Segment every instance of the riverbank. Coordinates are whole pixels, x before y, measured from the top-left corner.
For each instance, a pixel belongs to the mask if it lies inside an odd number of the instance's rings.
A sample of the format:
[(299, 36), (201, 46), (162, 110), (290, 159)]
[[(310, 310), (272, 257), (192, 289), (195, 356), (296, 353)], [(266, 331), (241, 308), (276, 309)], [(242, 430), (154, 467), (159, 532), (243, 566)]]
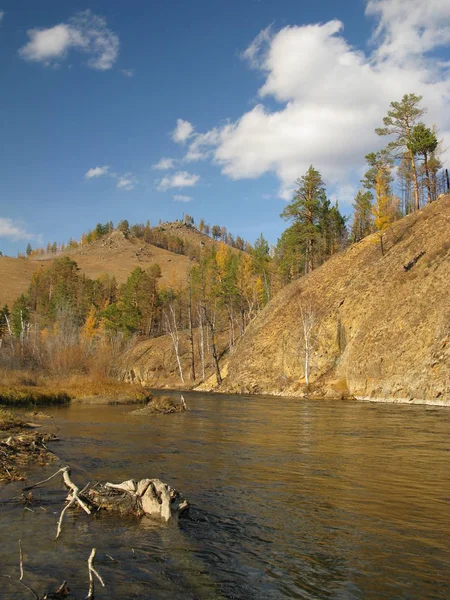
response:
[[(271, 397), (275, 399), (305, 399), (341, 401), (345, 402), (350, 401), (392, 404), (419, 405), (450, 407), (450, 398), (439, 397), (423, 398), (387, 396), (375, 396), (353, 395), (328, 388), (325, 393), (323, 389), (313, 389), (309, 392), (299, 392), (296, 390), (292, 392), (266, 391), (259, 389), (253, 391), (249, 390), (239, 391), (225, 387), (219, 388), (203, 383), (195, 388), (182, 390), (177, 389), (173, 391), (193, 392), (224, 395), (232, 394), (237, 396), (258, 397), (258, 396)], [(157, 388), (151, 388), (156, 391)]]
[(95, 378), (91, 376), (76, 375), (64, 378), (53, 378), (22, 371), (3, 371), (0, 375), (0, 405), (11, 407), (60, 405), (71, 402), (95, 404), (134, 404), (145, 403), (151, 399), (151, 394), (142, 386), (104, 378)]

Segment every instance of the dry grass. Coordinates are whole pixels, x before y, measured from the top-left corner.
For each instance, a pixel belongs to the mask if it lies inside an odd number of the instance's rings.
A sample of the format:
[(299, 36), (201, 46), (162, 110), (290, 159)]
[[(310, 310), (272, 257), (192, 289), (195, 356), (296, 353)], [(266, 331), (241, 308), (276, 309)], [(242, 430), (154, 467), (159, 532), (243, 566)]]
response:
[(168, 396), (156, 396), (142, 409), (135, 410), (132, 414), (137, 415), (167, 414), (174, 413), (184, 412), (188, 409), (181, 403)]
[(61, 404), (72, 401), (109, 404), (116, 403), (138, 403), (148, 401), (151, 395), (140, 386), (100, 377), (95, 378), (88, 376), (78, 375), (62, 378), (47, 378), (41, 375), (28, 372), (14, 371), (1, 371), (0, 376), (0, 404), (9, 406), (46, 405)]
[(17, 297), (26, 292), (31, 281), (32, 275), (38, 267), (39, 263), (30, 261), (27, 259), (21, 259), (6, 257), (0, 257), (0, 308), (7, 304), (10, 308)]
[[(284, 376), (289, 382), (282, 391), (284, 395), (296, 395), (304, 377), (301, 344), (300, 314), (297, 307), (300, 298), (311, 298), (318, 318), (316, 334), (317, 343), (310, 357), (311, 380), (338, 397), (347, 393), (357, 396), (432, 398), (450, 398), (450, 382), (448, 378), (450, 359), (450, 262), (449, 258), (450, 196), (446, 196), (394, 224), (385, 234), (385, 255), (381, 253), (374, 234), (332, 258), (309, 275), (284, 288), (255, 319), (228, 360), (228, 372), (221, 389), (225, 391), (273, 393), (278, 395), (280, 378)], [(408, 272), (404, 266), (422, 251), (426, 253)], [(340, 342), (342, 332), (346, 343)]]

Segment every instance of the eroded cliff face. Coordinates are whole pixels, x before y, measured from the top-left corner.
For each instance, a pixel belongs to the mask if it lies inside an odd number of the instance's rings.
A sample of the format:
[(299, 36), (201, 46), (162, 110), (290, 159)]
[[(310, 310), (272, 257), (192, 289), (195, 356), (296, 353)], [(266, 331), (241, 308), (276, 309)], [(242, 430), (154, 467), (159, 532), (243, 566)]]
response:
[[(394, 224), (383, 236), (384, 256), (381, 251), (378, 233), (372, 235), (333, 258), (309, 275), (281, 291), (249, 327), (224, 366), (226, 375), (220, 391), (293, 395), (301, 393), (305, 386), (305, 349), (302, 312), (310, 308), (316, 322), (311, 336), (310, 381), (318, 392), (328, 395), (339, 395), (450, 400), (450, 196), (444, 196), (434, 203)], [(416, 258), (417, 262), (407, 270), (403, 267)], [(212, 380), (203, 387), (212, 389)]]

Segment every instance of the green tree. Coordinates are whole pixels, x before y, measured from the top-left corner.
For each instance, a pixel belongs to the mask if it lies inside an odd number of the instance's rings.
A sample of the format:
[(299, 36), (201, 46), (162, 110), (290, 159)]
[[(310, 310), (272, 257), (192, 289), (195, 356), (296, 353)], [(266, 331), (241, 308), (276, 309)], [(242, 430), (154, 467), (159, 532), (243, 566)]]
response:
[(420, 155), (424, 161), (425, 181), (428, 193), (428, 203), (434, 200), (430, 175), (429, 161), (438, 146), (438, 141), (436, 136), (432, 129), (426, 127), (423, 123), (419, 123), (412, 129), (411, 141), (409, 145), (414, 155)]
[(358, 242), (373, 231), (373, 221), (372, 204), (373, 198), (371, 192), (359, 190), (353, 203), (353, 207), (354, 211), (353, 215), (353, 219), (350, 236), (352, 242)]
[(306, 174), (296, 181), (298, 187), (291, 202), (285, 208), (281, 214), (283, 219), (292, 221), (298, 224), (298, 233), (305, 242), (305, 272), (307, 273), (313, 270), (315, 265), (315, 247), (319, 234), (318, 223), (317, 223), (320, 212), (321, 203), (325, 195), (325, 187), (320, 173), (311, 165)]
[(419, 106), (423, 96), (418, 96), (414, 94), (405, 94), (400, 102), (391, 102), (387, 115), (383, 119), (384, 126), (375, 130), (378, 135), (383, 136), (395, 136), (395, 139), (389, 143), (387, 149), (399, 159), (406, 150), (410, 159), (414, 185), (415, 209), (419, 210), (420, 206), (419, 195), (419, 189), (417, 173), (415, 162), (415, 149), (413, 143), (413, 129), (418, 120), (426, 113), (425, 109)]
[(32, 252), (32, 248), (30, 243), (28, 243), (26, 249), (26, 255), (29, 257), (30, 256)]
[(259, 275), (263, 284), (264, 293), (263, 294), (263, 304), (266, 304), (270, 300), (271, 294), (271, 275), (270, 271), (271, 265), (271, 261), (268, 242), (265, 239), (262, 233), (255, 242), (252, 250), (254, 269), (255, 274)]
[(129, 236), (130, 232), (130, 228), (128, 220), (125, 219), (120, 221), (117, 226), (117, 230), (122, 232), (123, 234), (126, 238)]

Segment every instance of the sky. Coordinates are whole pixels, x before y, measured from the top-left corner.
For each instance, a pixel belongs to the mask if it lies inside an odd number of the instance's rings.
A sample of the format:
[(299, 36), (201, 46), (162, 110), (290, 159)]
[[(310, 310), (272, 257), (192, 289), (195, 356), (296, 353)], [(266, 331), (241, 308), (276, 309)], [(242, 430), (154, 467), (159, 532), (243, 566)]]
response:
[(29, 243), (34, 247), (76, 238), (99, 223), (128, 219), (129, 223), (178, 219), (185, 213), (222, 226), (252, 242), (262, 233), (273, 245), (287, 225), (279, 216), (295, 188), (295, 182), (312, 164), (321, 172), (329, 194), (348, 215), (364, 169), (364, 156), (387, 143), (374, 133), (392, 101), (412, 92), (423, 95), (427, 125), (436, 124), (445, 148), (450, 145), (450, 2), (443, 0), (359, 0), (306, 2), (298, 0), (167, 0), (163, 2), (103, 0), (62, 2), (58, 0), (0, 0), (0, 252), (14, 256)]

